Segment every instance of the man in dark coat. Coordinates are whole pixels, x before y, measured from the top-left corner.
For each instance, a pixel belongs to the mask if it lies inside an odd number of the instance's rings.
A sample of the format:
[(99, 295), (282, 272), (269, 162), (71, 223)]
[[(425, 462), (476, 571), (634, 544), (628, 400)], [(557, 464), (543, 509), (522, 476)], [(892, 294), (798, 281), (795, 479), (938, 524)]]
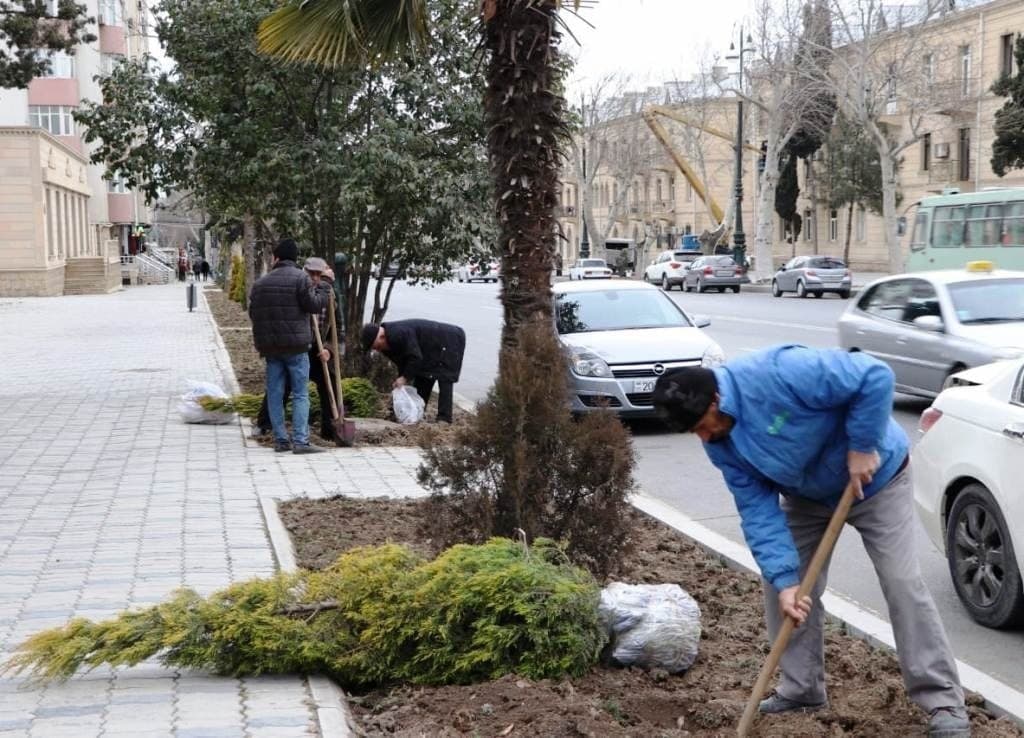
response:
[[(330, 285), (312, 278), (296, 266), (298, 247), (292, 239), (281, 239), (274, 251), (275, 260), (272, 270), (254, 284), (249, 300), (249, 313), (252, 320), (255, 348), (266, 360), (266, 392), (269, 415), (275, 438), (275, 451), (282, 452), (290, 450), (298, 454), (322, 451), (309, 443), (308, 412), (309, 351), (313, 341), (310, 314), (319, 314), (327, 304)], [(292, 440), (289, 439), (284, 417), (285, 376), (290, 380), (292, 400)]]
[(202, 279), (205, 283), (208, 280), (210, 272), (210, 265), (207, 260), (203, 259), (200, 267), (201, 271)]
[(397, 366), (400, 375), (393, 385), (397, 388), (409, 384), (413, 385), (426, 404), (429, 400), (436, 380), (439, 386), (437, 421), (451, 423), (453, 411), (453, 386), (460, 376), (465, 346), (465, 333), (459, 326), (421, 319), (412, 319), (364, 325), (361, 334), (361, 342), (365, 351), (374, 350), (381, 352)]

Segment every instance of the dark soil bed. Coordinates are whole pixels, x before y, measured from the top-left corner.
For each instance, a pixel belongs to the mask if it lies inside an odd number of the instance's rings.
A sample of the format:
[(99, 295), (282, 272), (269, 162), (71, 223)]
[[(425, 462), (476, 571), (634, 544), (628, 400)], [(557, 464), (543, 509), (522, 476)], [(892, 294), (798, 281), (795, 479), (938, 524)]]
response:
[[(254, 348), (249, 316), (239, 304), (229, 299), (224, 291), (208, 288), (204, 292), (212, 314), (230, 357), (242, 393), (261, 394), (265, 391), (265, 363)], [(453, 434), (453, 427), (441, 424), (428, 423), (409, 426), (401, 426), (358, 431), (357, 445), (418, 446), (425, 433), (431, 432), (441, 444), (446, 442)], [(335, 445), (320, 437), (316, 432), (319, 427), (319, 422), (311, 422), (311, 440), (318, 445), (330, 447)], [(456, 406), (453, 413), (454, 427), (465, 422), (470, 415)], [(435, 391), (427, 408), (426, 417), (432, 420), (436, 415), (437, 391)], [(381, 405), (386, 418), (390, 415), (389, 396), (383, 395)], [(273, 437), (269, 434), (255, 438), (262, 445), (273, 446)]]
[[(483, 684), (425, 688), (400, 687), (351, 696), (351, 704), (357, 721), (368, 736), (422, 738), (513, 736), (635, 738), (732, 735), (767, 650), (760, 585), (756, 577), (733, 571), (662, 523), (635, 511), (635, 547), (616, 579), (644, 583), (677, 582), (701, 605), (703, 634), (697, 664), (682, 675), (598, 666), (582, 678), (534, 682), (511, 676)], [(826, 636), (831, 708), (812, 715), (763, 717), (757, 721), (757, 736), (924, 736), (926, 717), (905, 695), (896, 660), (833, 627)], [(340, 553), (355, 546), (402, 542), (430, 555), (433, 541), (419, 533), (425, 526), (417, 501), (358, 500), (339, 497), (326, 500), (294, 500), (281, 505), (281, 516), (292, 537), (301, 567), (320, 568), (332, 562)], [(995, 719), (980, 707), (981, 699), (973, 694), (968, 699), (975, 738), (1024, 735), (1013, 723)]]

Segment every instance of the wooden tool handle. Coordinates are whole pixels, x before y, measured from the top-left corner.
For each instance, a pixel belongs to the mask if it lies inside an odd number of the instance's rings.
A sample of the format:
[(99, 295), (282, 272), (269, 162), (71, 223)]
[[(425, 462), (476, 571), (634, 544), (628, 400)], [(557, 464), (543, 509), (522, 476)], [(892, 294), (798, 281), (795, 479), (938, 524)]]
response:
[[(847, 485), (798, 588), (796, 596), (798, 601), (810, 593), (833, 549), (836, 541), (846, 521), (850, 509), (860, 490), (860, 484), (852, 479)], [(756, 681), (737, 730), (737, 735), (742, 738), (746, 736), (754, 721), (760, 701), (794, 630), (796, 622), (792, 617), (786, 616)]]
[(333, 361), (335, 370), (333, 380), (336, 384), (335, 395), (337, 399), (337, 407), (341, 418), (344, 419), (344, 410), (341, 377), (340, 343), (339, 330), (336, 313), (334, 292), (332, 288), (329, 294), (328, 309), (329, 324), (331, 331)]
[[(335, 394), (332, 387), (328, 361), (321, 356), (320, 359), (322, 363), (325, 377), (324, 383), (328, 391), (328, 396), (331, 402), (332, 418), (336, 421), (339, 417), (338, 404), (335, 399)], [(312, 317), (315, 338), (318, 349), (318, 353), (321, 355), (324, 349), (320, 333), (318, 319), (315, 313)]]

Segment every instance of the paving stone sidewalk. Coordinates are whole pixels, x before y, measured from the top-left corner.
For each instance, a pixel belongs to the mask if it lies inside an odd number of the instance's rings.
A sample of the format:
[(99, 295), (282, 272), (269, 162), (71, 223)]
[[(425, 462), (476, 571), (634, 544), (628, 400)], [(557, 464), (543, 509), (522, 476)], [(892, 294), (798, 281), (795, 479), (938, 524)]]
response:
[[(342, 449), (312, 457), (277, 454), (246, 441), (240, 426), (183, 425), (175, 409), (189, 379), (212, 381), (233, 390), (234, 376), (203, 299), (198, 310), (189, 314), (181, 284), (133, 288), (112, 295), (0, 299), (0, 416), (5, 420), (0, 452), (0, 661), (25, 637), (78, 616), (101, 619), (128, 607), (159, 603), (174, 587), (187, 586), (207, 594), (233, 581), (274, 573), (276, 565), (260, 503), (261, 499), (344, 494), (407, 496), (423, 494), (412, 475), (418, 456), (414, 449)], [(62, 684), (36, 688), (8, 675), (0, 678), (0, 736), (102, 738), (286, 738), (322, 734), (309, 681), (301, 677), (221, 678), (146, 663), (130, 669), (98, 669)]]

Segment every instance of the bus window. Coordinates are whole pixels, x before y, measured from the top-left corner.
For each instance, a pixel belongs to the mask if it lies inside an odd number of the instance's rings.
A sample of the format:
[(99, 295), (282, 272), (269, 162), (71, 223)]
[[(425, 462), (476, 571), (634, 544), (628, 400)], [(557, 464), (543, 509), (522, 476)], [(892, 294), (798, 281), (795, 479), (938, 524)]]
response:
[(916, 216), (910, 242), (910, 249), (913, 251), (918, 251), (925, 248), (926, 244), (928, 229), (928, 213), (924, 210), (919, 210)]
[(987, 205), (972, 205), (967, 210), (967, 220), (964, 235), (964, 245), (969, 247), (992, 246), (999, 246), (1002, 221), (1002, 206), (995, 204)]
[(1024, 246), (1024, 201), (1007, 203), (1005, 210), (1005, 216), (1002, 241), (1003, 246)]
[(961, 206), (936, 207), (933, 222), (932, 247), (959, 247), (963, 245), (964, 228), (963, 220), (965, 207)]

